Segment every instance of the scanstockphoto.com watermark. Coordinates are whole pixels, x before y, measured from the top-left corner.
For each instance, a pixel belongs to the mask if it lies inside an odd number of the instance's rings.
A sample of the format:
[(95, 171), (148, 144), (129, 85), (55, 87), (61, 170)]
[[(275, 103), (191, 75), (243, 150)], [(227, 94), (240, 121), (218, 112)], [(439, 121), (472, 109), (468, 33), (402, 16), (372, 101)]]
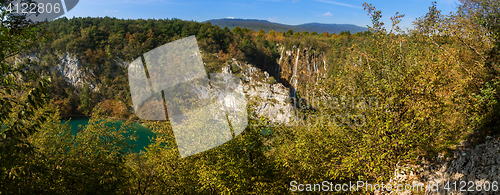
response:
[(449, 181), (438, 183), (427, 183), (427, 185), (421, 183), (407, 184), (375, 183), (370, 183), (366, 181), (355, 181), (357, 182), (350, 181), (347, 183), (335, 183), (327, 181), (323, 181), (320, 183), (300, 183), (296, 181), (291, 181), (290, 184), (289, 190), (293, 192), (356, 192), (360, 191), (371, 192), (393, 192), (391, 191), (400, 192), (440, 192), (444, 191), (451, 192), (453, 191), (458, 192), (496, 192), (500, 191), (498, 181), (475, 181), (477, 182), (469, 181), (470, 182), (462, 181)]
[[(353, 192), (357, 192), (361, 191), (370, 192), (379, 191), (384, 192), (398, 191), (396, 192), (411, 191), (415, 192), (420, 191), (424, 191), (432, 190), (432, 186), (426, 186), (422, 183), (418, 184), (395, 184), (373, 183), (373, 184), (366, 181), (358, 181), (354, 182), (350, 181), (347, 183), (335, 183), (327, 181), (324, 181), (320, 183), (311, 184), (309, 183), (300, 183), (296, 181), (291, 181), (290, 184), (289, 190), (293, 192)], [(436, 186), (436, 191), (438, 189)]]
[[(339, 96), (341, 97), (336, 97), (317, 99), (311, 99), (310, 101), (305, 98), (297, 98), (291, 97), (287, 98), (287, 103), (290, 103), (294, 109), (292, 110), (293, 116), (286, 125), (291, 126), (306, 126), (309, 128), (323, 126), (334, 126), (339, 127), (343, 126), (354, 127), (361, 127), (365, 125), (368, 117), (363, 113), (370, 109), (376, 109), (379, 105), (379, 101), (377, 97), (365, 97), (361, 96), (357, 97)], [(253, 125), (276, 125), (274, 124), (263, 124), (263, 121), (257, 120), (259, 123)], [(314, 110), (314, 112), (302, 112), (306, 110)], [(327, 111), (333, 111), (333, 113)]]

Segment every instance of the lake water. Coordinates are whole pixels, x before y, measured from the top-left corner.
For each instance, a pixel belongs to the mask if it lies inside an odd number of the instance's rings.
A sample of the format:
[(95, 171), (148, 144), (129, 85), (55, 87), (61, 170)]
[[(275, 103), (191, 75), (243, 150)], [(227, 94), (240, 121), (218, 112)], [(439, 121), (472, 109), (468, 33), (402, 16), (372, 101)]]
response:
[[(132, 126), (135, 127), (136, 135), (139, 138), (135, 141), (133, 141), (129, 144), (134, 144), (133, 152), (139, 153), (141, 150), (145, 151), (145, 147), (147, 147), (150, 143), (150, 138), (156, 137), (155, 136), (155, 134), (149, 129), (139, 124), (133, 122)], [(88, 124), (89, 118), (72, 118), (68, 123), (70, 126), (73, 133), (75, 135), (78, 130), (80, 125), (84, 126)], [(119, 126), (125, 122), (123, 121), (117, 121), (119, 120), (115, 121), (113, 125)], [(64, 120), (61, 122), (66, 122), (69, 120)]]

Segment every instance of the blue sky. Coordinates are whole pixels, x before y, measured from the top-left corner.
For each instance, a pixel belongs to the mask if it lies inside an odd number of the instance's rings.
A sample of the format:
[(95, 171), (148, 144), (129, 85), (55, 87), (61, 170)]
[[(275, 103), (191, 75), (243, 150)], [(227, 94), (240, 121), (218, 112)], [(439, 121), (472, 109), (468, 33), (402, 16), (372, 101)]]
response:
[[(185, 20), (192, 20), (202, 22), (210, 19), (231, 18), (256, 19), (266, 20), (274, 22), (292, 25), (315, 22), (322, 23), (353, 24), (361, 26), (369, 25), (371, 21), (369, 17), (363, 9), (362, 5), (366, 0), (247, 0), (236, 1), (224, 0), (207, 1), (193, 0), (101, 0), (80, 0), (77, 6), (65, 15), (67, 18), (78, 17), (104, 17), (106, 16), (127, 19), (150, 18), (160, 19), (171, 18), (177, 18)], [(401, 27), (412, 27), (411, 23), (416, 18), (425, 15), (427, 12), (432, 0), (391, 0), (387, 1), (379, 0), (366, 1), (372, 4), (379, 10), (382, 10), (383, 20), (386, 24), (390, 24), (390, 16), (393, 16), (397, 11), (406, 15), (403, 19)], [(458, 0), (437, 0), (438, 9), (442, 10), (444, 14), (455, 10), (458, 4)]]

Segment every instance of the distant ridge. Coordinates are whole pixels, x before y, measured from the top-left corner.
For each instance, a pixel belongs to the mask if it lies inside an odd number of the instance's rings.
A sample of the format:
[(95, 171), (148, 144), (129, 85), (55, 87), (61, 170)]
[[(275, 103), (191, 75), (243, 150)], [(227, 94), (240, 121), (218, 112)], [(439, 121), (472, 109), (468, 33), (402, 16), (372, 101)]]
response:
[(262, 28), (267, 33), (272, 30), (276, 32), (286, 32), (291, 29), (293, 32), (297, 32), (308, 31), (309, 33), (316, 32), (320, 34), (324, 32), (333, 33), (337, 34), (343, 31), (350, 31), (351, 33), (362, 32), (369, 30), (368, 28), (354, 25), (350, 24), (332, 24), (310, 23), (298, 25), (289, 25), (277, 23), (270, 22), (265, 20), (247, 19), (212, 19), (204, 22), (209, 22), (213, 25), (216, 25), (222, 28), (227, 27), (230, 29), (237, 27), (243, 28), (247, 28), (254, 31), (258, 31)]

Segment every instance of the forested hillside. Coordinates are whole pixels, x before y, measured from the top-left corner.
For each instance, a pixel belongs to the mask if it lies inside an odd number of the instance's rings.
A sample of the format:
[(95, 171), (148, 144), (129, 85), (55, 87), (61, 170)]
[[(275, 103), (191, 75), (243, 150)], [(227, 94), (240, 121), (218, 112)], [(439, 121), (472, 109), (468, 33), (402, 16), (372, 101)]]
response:
[[(245, 29), (232, 32), (226, 28), (222, 29), (208, 24), (183, 21), (175, 19), (169, 20), (124, 20), (109, 18), (75, 18), (70, 20), (63, 18), (51, 22), (43, 26), (51, 37), (47, 42), (41, 42), (27, 53), (35, 53), (39, 57), (41, 74), (52, 74), (54, 81), (50, 88), (51, 94), (63, 111), (62, 115), (69, 115), (89, 114), (93, 107), (99, 102), (105, 102), (105, 105), (127, 106), (127, 109), (109, 108), (110, 112), (114, 110), (124, 110), (126, 113), (116, 113), (123, 118), (128, 117), (131, 104), (130, 94), (127, 80), (126, 67), (117, 65), (121, 62), (130, 62), (143, 53), (174, 40), (196, 34), (208, 72), (219, 72), (223, 63), (231, 58), (250, 59), (261, 66), (270, 66), (276, 57), (275, 44), (264, 40), (255, 42), (252, 37), (255, 33)], [(93, 85), (99, 89), (97, 93), (85, 95), (89, 98), (77, 97), (74, 92), (82, 89), (72, 89), (56, 71), (50, 71), (53, 67), (66, 52), (75, 58), (82, 61), (81, 72), (86, 75), (85, 81)], [(84, 90), (83, 93), (87, 93), (91, 90)]]
[[(327, 45), (335, 45), (334, 49), (340, 51), (334, 55), (346, 55), (344, 50), (350, 43), (352, 38), (361, 40), (372, 34), (368, 32), (351, 35), (348, 31), (338, 35), (298, 33), (268, 33), (251, 31), (247, 29), (236, 28), (231, 31), (227, 28), (222, 29), (209, 24), (184, 21), (176, 19), (168, 20), (127, 20), (108, 18), (77, 18), (71, 19), (61, 18), (43, 26), (50, 37), (46, 42), (40, 42), (26, 53), (36, 56), (40, 64), (39, 74), (52, 76), (53, 81), (49, 89), (51, 95), (56, 105), (60, 106), (62, 115), (66, 116), (88, 114), (98, 102), (104, 102), (106, 113), (114, 113), (115, 117), (126, 118), (130, 117), (131, 99), (127, 81), (126, 62), (130, 62), (143, 53), (174, 40), (191, 35), (196, 35), (200, 47), (207, 72), (220, 72), (222, 66), (233, 58), (244, 62), (248, 62), (270, 73), (277, 78), (280, 74), (272, 71), (279, 67), (278, 62), (280, 55), (279, 46), (290, 49), (294, 47), (307, 47), (329, 55), (326, 51), (332, 47)], [(89, 86), (71, 86), (65, 80), (64, 76), (53, 70), (55, 64), (59, 64), (61, 58), (67, 54), (81, 61), (80, 71)], [(287, 87), (290, 76), (280, 79)], [(93, 92), (89, 87), (94, 85), (98, 90)], [(340, 44), (345, 47), (339, 49)], [(332, 68), (334, 64), (328, 63)]]
[[(338, 34), (299, 32), (254, 31), (244, 28), (222, 28), (209, 24), (175, 19), (155, 20), (127, 20), (111, 18), (62, 18), (47, 23), (35, 24), (26, 23), (22, 18), (0, 17), (0, 124), (0, 192), (4, 194), (290, 194), (293, 190), (292, 181), (304, 184), (320, 184), (324, 181), (340, 184), (358, 181), (380, 183), (389, 181), (397, 164), (420, 164), (422, 157), (432, 158), (438, 153), (451, 157), (455, 145), (464, 140), (472, 144), (482, 143), (485, 137), (500, 134), (499, 84), (500, 58), (500, 2), (486, 0), (462, 0), (456, 12), (444, 16), (433, 3), (427, 14), (415, 20), (413, 30), (405, 32), (397, 27), (403, 15), (391, 16), (392, 28), (387, 30), (381, 21), (382, 13), (369, 3), (363, 5), (373, 23), (369, 31), (356, 33), (344, 32)], [(129, 121), (120, 128), (108, 126), (111, 117), (139, 120), (133, 113), (127, 74), (128, 63), (154, 48), (191, 35), (196, 36), (207, 72), (220, 72), (224, 68), (243, 80), (247, 79), (238, 63), (254, 67), (268, 84), (280, 83), (289, 88), (297, 124), (272, 123), (269, 117), (251, 116), (245, 132), (223, 145), (189, 157), (180, 158), (170, 121), (140, 121), (157, 135), (145, 152), (133, 153), (129, 143), (134, 137), (124, 136), (133, 130)], [(92, 116), (89, 124), (73, 136), (68, 125), (60, 122), (61, 118), (76, 115)], [(69, 75), (81, 80), (80, 85), (61, 72), (66, 68), (78, 68), (79, 75)], [(60, 66), (67, 61), (78, 61), (78, 67)], [(258, 100), (248, 105), (249, 116), (259, 103)], [(475, 182), (477, 178), (464, 176), (458, 180)], [(351, 194), (371, 194), (363, 189)]]

